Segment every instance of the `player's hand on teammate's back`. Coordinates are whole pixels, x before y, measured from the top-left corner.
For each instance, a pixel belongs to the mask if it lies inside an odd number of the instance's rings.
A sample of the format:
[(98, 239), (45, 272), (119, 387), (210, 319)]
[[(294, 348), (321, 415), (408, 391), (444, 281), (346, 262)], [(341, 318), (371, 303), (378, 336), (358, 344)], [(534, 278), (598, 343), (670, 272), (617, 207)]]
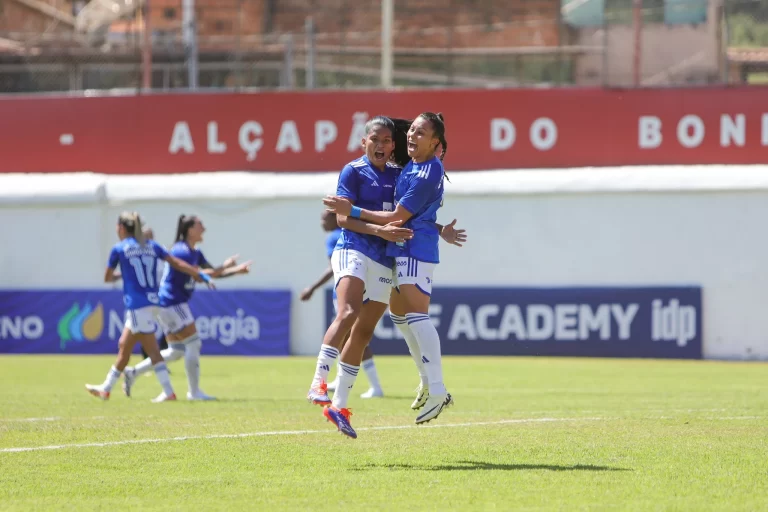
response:
[(412, 239), (413, 237), (413, 231), (410, 229), (401, 227), (402, 221), (394, 221), (386, 225), (378, 228), (377, 235), (385, 240), (397, 243)]
[(327, 208), (327, 210), (338, 215), (349, 216), (353, 205), (348, 199), (338, 196), (332, 195), (328, 195), (323, 199), (323, 203)]
[(466, 230), (462, 229), (455, 229), (456, 220), (455, 218), (452, 222), (444, 226), (440, 234), (440, 235), (447, 243), (462, 247), (467, 240)]

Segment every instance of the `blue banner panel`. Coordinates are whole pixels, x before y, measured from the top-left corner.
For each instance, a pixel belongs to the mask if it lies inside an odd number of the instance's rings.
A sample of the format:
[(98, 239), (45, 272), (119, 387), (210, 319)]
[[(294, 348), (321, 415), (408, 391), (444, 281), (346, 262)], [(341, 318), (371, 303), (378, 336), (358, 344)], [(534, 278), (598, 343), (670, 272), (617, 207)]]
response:
[[(702, 357), (702, 292), (700, 287), (576, 287), (570, 288), (434, 288), (429, 312), (440, 336), (443, 354), (466, 355), (520, 355), (671, 358), (697, 359)], [(408, 354), (407, 347), (386, 313), (376, 328), (371, 347), (376, 354)], [(326, 290), (326, 319), (329, 324), (335, 317), (331, 290)]]
[[(117, 344), (124, 325), (124, 308), (121, 291), (115, 290), (42, 290), (38, 291), (0, 291), (0, 353), (36, 353), (113, 354), (117, 352)], [(291, 293), (287, 290), (222, 290), (195, 292), (190, 304), (203, 345), (203, 353), (207, 355), (245, 355), (252, 356), (289, 354)]]

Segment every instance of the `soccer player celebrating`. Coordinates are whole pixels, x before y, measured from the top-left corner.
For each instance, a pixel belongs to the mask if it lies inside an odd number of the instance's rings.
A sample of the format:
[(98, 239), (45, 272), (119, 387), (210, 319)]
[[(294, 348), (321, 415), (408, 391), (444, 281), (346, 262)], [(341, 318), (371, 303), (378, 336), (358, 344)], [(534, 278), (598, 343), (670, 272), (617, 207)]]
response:
[[(158, 313), (159, 321), (170, 346), (161, 352), (163, 357), (168, 363), (184, 358), (188, 387), (187, 400), (215, 400), (200, 389), (200, 357), (202, 342), (197, 332), (194, 317), (188, 304), (195, 289), (195, 282), (184, 273), (168, 265), (163, 275), (159, 293), (159, 304), (161, 308)], [(175, 242), (169, 253), (192, 266), (201, 268), (203, 275), (220, 278), (249, 273), (251, 261), (237, 265), (236, 256), (227, 259), (221, 266), (214, 269), (197, 246), (203, 239), (205, 228), (200, 218), (193, 215), (181, 215), (178, 220)], [(133, 368), (126, 368), (123, 389), (129, 397), (136, 377), (148, 371), (152, 364), (151, 360), (145, 359)]]
[[(425, 111), (414, 120), (407, 133), (407, 150), (411, 160), (400, 173), (396, 183), (394, 210), (362, 208), (340, 194), (325, 198), (324, 203), (330, 211), (380, 225), (403, 223), (415, 233), (412, 239), (388, 243), (386, 254), (395, 258), (394, 284), (397, 290), (391, 296), (390, 308), (392, 320), (404, 334), (413, 358), (426, 377), (426, 383), (422, 382), (413, 409), (424, 409), (416, 418), (416, 424), (426, 423), (436, 417), (454, 401), (444, 386), (439, 335), (428, 314), (434, 270), (439, 261), (438, 243), (441, 230), (436, 223), (437, 210), (442, 206), (445, 174), (442, 161), (447, 152), (444, 118), (440, 115)], [(436, 155), (438, 148), (442, 148), (440, 158)]]
[(85, 384), (88, 392), (103, 400), (108, 400), (112, 389), (126, 366), (136, 342), (140, 343), (149, 355), (152, 367), (163, 389), (161, 396), (152, 401), (159, 402), (177, 399), (173, 391), (165, 362), (161, 355), (154, 335), (156, 328), (155, 319), (156, 305), (159, 301), (155, 269), (159, 261), (163, 260), (176, 270), (190, 276), (196, 280), (208, 282), (209, 287), (213, 287), (212, 280), (187, 263), (167, 253), (163, 247), (153, 241), (145, 241), (142, 232), (140, 215), (135, 212), (125, 212), (118, 217), (117, 234), (120, 240), (111, 250), (104, 279), (108, 283), (114, 282), (114, 271), (119, 264), (123, 281), (124, 301), (126, 308), (126, 319), (124, 329), (119, 342), (119, 350), (117, 360), (108, 373), (104, 383), (100, 385)]

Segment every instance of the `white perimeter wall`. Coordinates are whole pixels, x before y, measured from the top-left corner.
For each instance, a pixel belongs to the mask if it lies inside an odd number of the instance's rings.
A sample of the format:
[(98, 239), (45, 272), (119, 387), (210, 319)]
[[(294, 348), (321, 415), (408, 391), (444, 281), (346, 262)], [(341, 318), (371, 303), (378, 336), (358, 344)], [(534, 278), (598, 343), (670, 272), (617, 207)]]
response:
[[(708, 166), (452, 173), (439, 221), (445, 223), (456, 217), (471, 239), (463, 249), (442, 244), (441, 264), (435, 276), (436, 285), (491, 286), (699, 285), (703, 287), (704, 351), (708, 358), (768, 358), (768, 234), (765, 225), (768, 218), (768, 172), (756, 166)], [(170, 244), (180, 212), (200, 215), (208, 229), (202, 249), (213, 263), (237, 253), (256, 262), (250, 275), (218, 281), (220, 288), (290, 288), (294, 294), (291, 347), (294, 354), (314, 354), (325, 330), (323, 294), (304, 304), (298, 300), (298, 293), (321, 274), (327, 265), (319, 219), (322, 208), (320, 197), (335, 190), (336, 174), (297, 175), (220, 173), (178, 176), (0, 175), (0, 288), (99, 288), (109, 248), (117, 240), (114, 232), (117, 215), (124, 209), (138, 209), (149, 222), (161, 243)]]

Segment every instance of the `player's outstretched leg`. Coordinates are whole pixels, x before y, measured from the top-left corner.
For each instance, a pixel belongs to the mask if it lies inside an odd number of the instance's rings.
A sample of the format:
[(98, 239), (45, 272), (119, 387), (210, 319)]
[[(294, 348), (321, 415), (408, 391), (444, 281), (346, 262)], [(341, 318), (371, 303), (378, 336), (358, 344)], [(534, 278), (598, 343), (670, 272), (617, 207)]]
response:
[(118, 345), (118, 354), (115, 363), (110, 369), (103, 383), (99, 385), (87, 384), (85, 386), (86, 390), (92, 395), (105, 401), (109, 399), (113, 387), (118, 381), (130, 358), (130, 355), (137, 340), (140, 335), (136, 335), (131, 331), (129, 327), (125, 327), (121, 335)]
[[(126, 367), (124, 371), (123, 390), (126, 396), (130, 397), (132, 389), (136, 382), (136, 378), (143, 374), (149, 375), (150, 371), (154, 370), (154, 365), (151, 358), (147, 357), (141, 361), (134, 367)], [(172, 343), (169, 347), (159, 352), (163, 360), (167, 363), (182, 359), (185, 355), (185, 345), (182, 343)]]

